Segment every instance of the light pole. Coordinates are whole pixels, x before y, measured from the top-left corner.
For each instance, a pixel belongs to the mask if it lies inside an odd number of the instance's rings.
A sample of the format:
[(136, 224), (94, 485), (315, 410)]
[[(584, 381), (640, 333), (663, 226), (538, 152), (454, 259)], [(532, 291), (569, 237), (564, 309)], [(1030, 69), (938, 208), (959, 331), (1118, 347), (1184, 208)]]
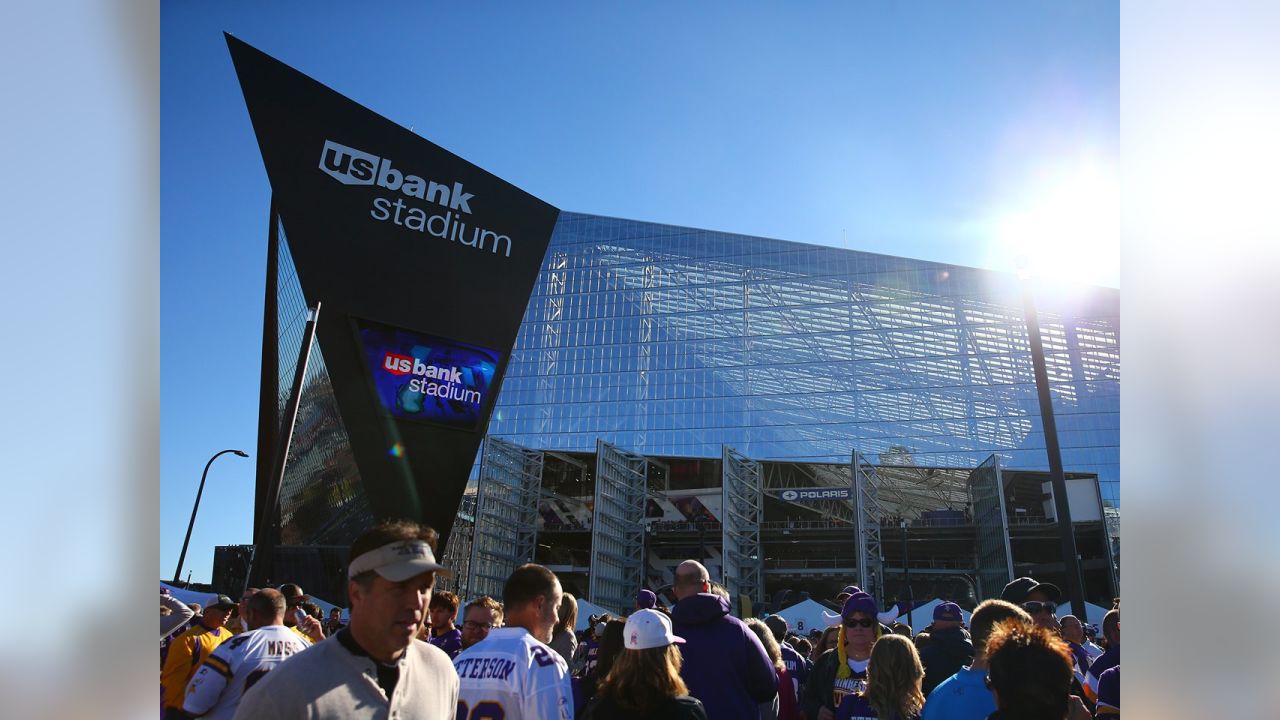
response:
[(1084, 616), (1083, 582), (1079, 565), (1054, 414), (1038, 317), (1031, 282), (1031, 275), (1024, 257), (1018, 257), (1019, 275), (1022, 285), (1024, 313), (1033, 364), (1033, 369), (1044, 436), (1060, 539), (1060, 546), (1063, 557), (1066, 591), (1076, 617)]
[(907, 541), (908, 525), (907, 521), (904, 517), (899, 524), (902, 531), (903, 565), (905, 589), (908, 609), (907, 613), (908, 619), (908, 626), (911, 626), (914, 633), (913, 618), (913, 607), (914, 603), (912, 590), (910, 585), (908, 561), (908, 548)]
[(250, 456), (240, 450), (229, 449), (218, 452), (210, 458), (203, 471), (193, 509), (174, 576), (174, 582), (178, 584), (185, 558), (199, 505), (208, 471), (214, 460), (223, 454), (230, 453), (246, 458)]

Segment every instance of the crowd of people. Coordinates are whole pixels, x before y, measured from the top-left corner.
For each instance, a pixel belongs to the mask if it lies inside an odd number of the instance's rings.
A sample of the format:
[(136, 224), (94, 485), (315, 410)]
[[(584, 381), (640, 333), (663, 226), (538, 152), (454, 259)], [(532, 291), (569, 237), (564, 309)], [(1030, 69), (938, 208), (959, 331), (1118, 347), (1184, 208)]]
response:
[(467, 601), (433, 586), (449, 570), (436, 561), (436, 532), (415, 522), (391, 521), (370, 528), (351, 545), (348, 569), (349, 620), (334, 608), (327, 619), (296, 583), (245, 591), (238, 603), (221, 594), (200, 609), (161, 593), (161, 701), (163, 718), (363, 718), (455, 720), (642, 720), (976, 720), (1119, 719), (1119, 599), (1103, 619), (1100, 638), (1077, 617), (1055, 615), (1062, 593), (1054, 586), (1025, 576), (1006, 585), (1000, 597), (981, 601), (967, 620), (955, 602), (936, 605), (929, 626), (918, 632), (880, 612), (874, 597), (850, 585), (837, 596), (830, 626), (800, 637), (779, 614), (743, 620), (732, 615), (730, 598), (698, 560), (687, 560), (676, 567), (670, 609), (655, 592), (640, 587), (628, 615), (591, 615), (579, 634), (577, 600), (545, 566), (527, 563), (509, 574), (499, 600), (485, 595)]

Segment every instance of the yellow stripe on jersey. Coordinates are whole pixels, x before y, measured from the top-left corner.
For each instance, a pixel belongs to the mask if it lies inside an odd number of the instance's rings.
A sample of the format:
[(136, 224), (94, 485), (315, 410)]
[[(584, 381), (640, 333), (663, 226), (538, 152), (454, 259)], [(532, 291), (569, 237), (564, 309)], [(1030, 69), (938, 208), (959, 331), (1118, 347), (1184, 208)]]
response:
[(232, 674), (228, 664), (223, 660), (215, 655), (212, 655), (203, 663), (211, 669), (228, 678), (230, 678)]

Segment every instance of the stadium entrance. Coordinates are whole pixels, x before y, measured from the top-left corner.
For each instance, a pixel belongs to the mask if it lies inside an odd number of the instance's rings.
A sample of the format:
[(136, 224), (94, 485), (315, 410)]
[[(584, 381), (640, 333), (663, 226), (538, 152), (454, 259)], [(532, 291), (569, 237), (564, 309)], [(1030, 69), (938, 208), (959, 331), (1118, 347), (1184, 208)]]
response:
[[(995, 455), (975, 469), (869, 463), (855, 450), (846, 464), (751, 459), (725, 447), (720, 458), (649, 457), (598, 440), (596, 453), (530, 449), (491, 437), (486, 439), (476, 490), (466, 496), (445, 557), (455, 573), (447, 583), (460, 595), (500, 594), (501, 580), (522, 562), (538, 562), (557, 572), (566, 590), (614, 612), (628, 612), (637, 587), (669, 590), (676, 564), (698, 558), (729, 591), (738, 610), (775, 610), (806, 598), (829, 599), (850, 583), (872, 591), (885, 606), (910, 598), (947, 597), (969, 607), (1021, 574), (1059, 583), (1062, 573), (1048, 472), (1001, 468)], [(1082, 559), (1086, 599), (1100, 604), (1115, 595), (1114, 563), (1095, 474), (1067, 474), (1075, 537)]]

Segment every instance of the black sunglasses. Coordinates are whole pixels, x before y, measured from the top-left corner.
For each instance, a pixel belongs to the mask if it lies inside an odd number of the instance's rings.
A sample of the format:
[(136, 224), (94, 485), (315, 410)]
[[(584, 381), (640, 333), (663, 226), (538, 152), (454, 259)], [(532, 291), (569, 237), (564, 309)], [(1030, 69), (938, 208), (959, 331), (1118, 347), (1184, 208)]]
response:
[(876, 623), (876, 621), (868, 618), (865, 618), (860, 620), (854, 619), (844, 621), (844, 627), (849, 628), (855, 628), (860, 626), (864, 628), (868, 628), (873, 627)]
[(1022, 606), (1027, 612), (1033, 615), (1043, 611), (1051, 614), (1055, 612), (1056, 608), (1056, 604), (1050, 601), (1029, 601), (1023, 603)]

